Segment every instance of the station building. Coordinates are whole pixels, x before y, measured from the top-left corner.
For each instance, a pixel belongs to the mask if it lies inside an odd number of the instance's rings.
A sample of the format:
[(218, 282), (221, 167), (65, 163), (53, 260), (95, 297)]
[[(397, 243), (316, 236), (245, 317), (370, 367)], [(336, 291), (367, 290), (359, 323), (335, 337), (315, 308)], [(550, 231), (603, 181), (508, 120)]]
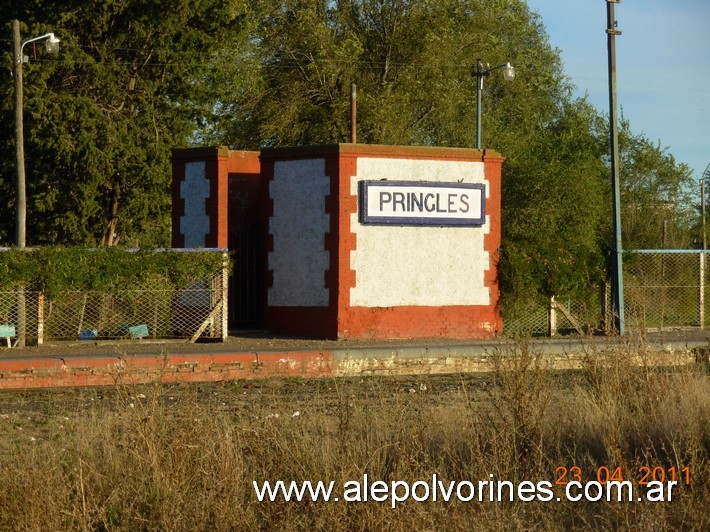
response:
[(263, 329), (278, 334), (326, 338), (490, 338), (503, 331), (498, 310), (497, 254), (501, 232), (501, 155), (491, 150), (356, 144), (326, 145), (265, 149), (260, 152), (232, 151), (224, 147), (173, 150), (172, 247), (229, 248), (235, 265), (230, 287), (230, 329)]

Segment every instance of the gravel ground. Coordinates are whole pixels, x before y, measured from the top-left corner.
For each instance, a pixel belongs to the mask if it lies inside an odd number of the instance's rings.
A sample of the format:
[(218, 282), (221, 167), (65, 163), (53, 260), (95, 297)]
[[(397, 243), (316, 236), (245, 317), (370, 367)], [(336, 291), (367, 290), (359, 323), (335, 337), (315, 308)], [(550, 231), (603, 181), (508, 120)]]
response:
[(172, 416), (194, 416), (196, 412), (209, 413), (225, 412), (236, 420), (241, 418), (260, 419), (321, 415), (336, 416), (345, 407), (356, 405), (361, 409), (369, 404), (380, 408), (390, 406), (415, 408), (424, 401), (428, 406), (446, 408), (456, 405), (463, 407), (471, 401), (485, 401), (493, 388), (491, 375), (478, 374), (453, 375), (349, 378), (337, 379), (274, 379), (204, 383), (190, 383), (0, 392), (0, 456), (15, 444), (63, 438), (70, 426), (75, 425), (79, 419), (131, 410), (148, 412), (158, 405)]

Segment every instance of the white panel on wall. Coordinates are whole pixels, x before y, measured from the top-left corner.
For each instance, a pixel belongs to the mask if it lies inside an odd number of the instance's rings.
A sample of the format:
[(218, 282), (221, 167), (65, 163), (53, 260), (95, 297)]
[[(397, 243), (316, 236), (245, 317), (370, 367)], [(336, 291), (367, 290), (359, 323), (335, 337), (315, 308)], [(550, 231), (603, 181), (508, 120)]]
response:
[(206, 175), (206, 161), (198, 161), (185, 163), (185, 179), (180, 185), (180, 196), (184, 201), (184, 213), (180, 218), (180, 231), (184, 236), (184, 248), (205, 247), (206, 236), (210, 231), (210, 219), (206, 212), (206, 201), (210, 196), (210, 183)]
[(325, 235), (329, 230), (329, 215), (325, 213), (325, 199), (330, 191), (330, 178), (325, 175), (325, 159), (310, 159), (291, 161), (277, 161), (274, 166), (274, 177), (270, 184), (270, 196), (273, 201), (273, 214), (269, 222), (269, 231), (273, 236), (274, 247), (268, 258), (268, 268), (273, 271), (273, 285), (268, 292), (268, 305), (273, 306), (327, 306), (329, 302), (329, 293), (324, 284), (324, 273), (329, 267), (329, 254), (324, 248)]
[[(356, 212), (351, 219), (352, 232), (356, 233), (356, 250), (351, 253), (351, 267), (356, 273), (356, 285), (350, 292), (350, 305), (370, 307), (409, 306), (486, 305), (491, 302), (490, 289), (484, 285), (484, 273), (489, 267), (489, 254), (484, 248), (484, 235), (490, 231), (490, 220), (488, 216), (483, 227), (429, 227), (362, 225)], [(351, 181), (351, 193), (357, 196), (359, 180), (421, 181), (453, 183), (485, 183), (484, 162), (470, 161), (416, 160), (361, 157), (357, 159), (357, 174)]]

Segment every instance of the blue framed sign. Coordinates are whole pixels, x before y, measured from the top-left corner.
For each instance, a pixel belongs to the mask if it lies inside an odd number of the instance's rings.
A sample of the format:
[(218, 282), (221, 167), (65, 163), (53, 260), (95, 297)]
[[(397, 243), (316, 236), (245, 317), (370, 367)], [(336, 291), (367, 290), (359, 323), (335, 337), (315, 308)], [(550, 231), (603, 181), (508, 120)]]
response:
[(485, 184), (450, 183), (414, 181), (377, 181), (367, 180), (359, 182), (359, 192), (360, 222), (366, 224), (433, 226), (482, 226), (485, 222)]

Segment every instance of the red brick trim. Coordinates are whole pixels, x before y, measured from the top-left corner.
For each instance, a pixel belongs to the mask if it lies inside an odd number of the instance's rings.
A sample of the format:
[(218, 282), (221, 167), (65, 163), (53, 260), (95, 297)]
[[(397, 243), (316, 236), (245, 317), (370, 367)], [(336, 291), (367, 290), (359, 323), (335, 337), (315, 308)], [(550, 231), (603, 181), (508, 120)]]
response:
[(495, 310), (495, 333), (503, 333), (502, 319), (498, 310), (499, 295), (498, 272), (499, 249), (501, 244), (501, 176), (503, 159), (498, 155), (489, 158), (487, 153), (484, 159), (484, 167), (485, 177), (488, 184), (489, 196), (486, 200), (486, 214), (489, 218), (490, 222), (489, 232), (484, 237), (484, 249), (489, 253), (490, 261), (489, 268), (484, 274), (484, 285), (490, 288), (491, 305)]
[[(329, 230), (324, 236), (324, 248), (329, 252), (330, 262), (324, 281), (329, 293), (328, 307), (319, 308), (301, 307), (268, 307), (266, 313), (267, 329), (289, 334), (335, 338), (369, 337), (374, 338), (410, 337), (490, 338), (502, 330), (502, 323), (496, 309), (499, 296), (496, 273), (497, 254), (500, 243), (500, 170), (503, 159), (497, 152), (466, 149), (339, 144), (335, 145), (269, 149), (263, 151), (261, 157), (263, 182), (266, 189), (264, 197), (268, 198), (268, 187), (273, 175), (275, 161), (315, 158), (325, 159), (326, 173), (330, 178), (331, 190), (326, 199), (326, 211), (330, 216)], [(482, 161), (489, 191), (485, 211), (490, 221), (490, 232), (484, 238), (484, 249), (489, 252), (490, 262), (484, 276), (484, 285), (490, 289), (491, 304), (486, 306), (397, 307), (391, 308), (350, 308), (350, 292), (357, 282), (357, 273), (351, 269), (350, 258), (357, 245), (356, 236), (351, 229), (351, 217), (357, 210), (357, 196), (351, 193), (351, 183), (357, 172), (357, 159), (361, 157), (380, 157), (408, 159)], [(268, 233), (268, 220), (273, 214), (273, 202), (268, 200), (264, 207), (264, 221), (267, 238), (266, 253), (273, 250), (273, 236)], [(269, 287), (273, 286), (273, 271), (266, 272), (265, 300)]]
[(274, 238), (269, 229), (270, 220), (274, 213), (274, 203), (270, 196), (270, 185), (274, 178), (274, 161), (266, 159), (262, 156), (260, 159), (261, 163), (261, 172), (262, 176), (261, 183), (262, 188), (261, 195), (261, 213), (262, 227), (264, 236), (263, 257), (263, 263), (266, 268), (264, 278), (264, 288), (263, 299), (265, 306), (268, 301), (268, 289), (273, 287), (273, 280), (274, 274), (273, 270), (268, 268), (268, 254), (274, 250)]
[(205, 247), (228, 248), (228, 242), (228, 154), (218, 153), (210, 159), (206, 159), (206, 175), (210, 183), (210, 197), (206, 200), (205, 211), (210, 220), (210, 232), (205, 239)]
[(422, 146), (401, 146), (366, 144), (350, 144), (345, 143), (325, 145), (271, 148), (262, 150), (262, 160), (277, 160), (319, 157), (324, 157), (332, 154), (370, 157), (407, 158), (414, 159), (419, 158), (444, 160), (448, 159), (467, 160), (480, 160), (487, 158), (501, 157), (499, 153), (492, 150), (481, 150), (466, 148), (436, 147)]
[[(324, 210), (329, 216), (329, 227), (323, 238), (324, 250), (329, 252), (329, 265), (324, 274), (323, 283), (329, 294), (327, 307), (277, 307), (268, 305), (268, 289), (273, 287), (274, 271), (267, 266), (265, 274), (264, 300), (266, 304), (265, 323), (267, 330), (284, 334), (336, 339), (337, 335), (337, 320), (338, 298), (340, 293), (338, 236), (340, 232), (339, 202), (340, 188), (337, 152), (325, 153), (319, 152), (317, 157), (324, 160), (324, 171), (330, 182), (330, 192), (325, 198)], [(262, 209), (266, 238), (264, 263), (268, 265), (268, 253), (274, 250), (274, 235), (269, 232), (269, 220), (273, 216), (274, 208), (269, 189), (270, 183), (274, 178), (274, 166), (276, 159), (270, 157), (268, 149), (261, 157), (262, 169), (262, 179), (264, 184)], [(286, 158), (278, 157), (277, 161), (296, 160), (303, 157)]]
[(352, 194), (352, 181), (357, 172), (357, 157), (349, 156), (340, 156), (339, 178), (341, 194), (340, 199), (339, 217), (340, 229), (338, 246), (340, 255), (338, 267), (340, 283), (338, 289), (337, 309), (338, 317), (338, 337), (346, 337), (350, 319), (350, 292), (356, 285), (357, 279), (355, 270), (351, 269), (351, 253), (356, 250), (357, 242), (356, 235), (352, 230), (352, 214), (357, 212), (357, 195)]
[(210, 217), (210, 232), (205, 239), (205, 247), (228, 248), (228, 183), (227, 166), (230, 155), (229, 148), (223, 146), (218, 147), (187, 149), (173, 149), (171, 157), (172, 167), (172, 248), (184, 248), (184, 235), (180, 233), (180, 219), (185, 213), (184, 199), (181, 198), (181, 185), (185, 178), (185, 163), (205, 161), (206, 176), (210, 181), (210, 198), (206, 199), (205, 212)]
[(254, 175), (258, 176), (260, 173), (260, 152), (254, 151), (235, 150), (228, 153), (228, 173)]
[(183, 248), (186, 240), (180, 230), (180, 219), (185, 213), (185, 203), (181, 196), (181, 185), (184, 181), (185, 177), (185, 162), (181, 160), (172, 160), (172, 248)]
[(334, 375), (333, 351), (300, 351), (296, 352), (235, 353), (205, 353), (157, 355), (88, 356), (0, 359), (0, 390), (9, 390), (85, 386), (102, 386), (120, 384), (131, 384), (217, 381), (285, 376), (296, 377), (320, 377)]
[(328, 252), (329, 262), (329, 267), (324, 273), (324, 284), (328, 292), (328, 307), (333, 314), (337, 314), (340, 282), (339, 256), (342, 251), (339, 247), (339, 235), (342, 229), (339, 213), (341, 190), (341, 185), (339, 177), (339, 158), (328, 155), (325, 159), (325, 173), (330, 179), (330, 192), (325, 198), (325, 212), (329, 218), (329, 230), (324, 236), (324, 250)]

